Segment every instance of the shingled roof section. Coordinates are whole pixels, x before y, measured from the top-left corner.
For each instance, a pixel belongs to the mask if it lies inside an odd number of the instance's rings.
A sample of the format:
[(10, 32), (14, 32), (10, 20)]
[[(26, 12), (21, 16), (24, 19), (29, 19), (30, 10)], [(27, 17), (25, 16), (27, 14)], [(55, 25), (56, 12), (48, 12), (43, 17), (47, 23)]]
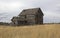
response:
[[(42, 10), (39, 8), (34, 8), (30, 9), (26, 9), (22, 11), (19, 15), (19, 16), (22, 15), (26, 15), (29, 14), (27, 15), (32, 14), (36, 14), (38, 10)], [(43, 15), (42, 11), (41, 12)]]

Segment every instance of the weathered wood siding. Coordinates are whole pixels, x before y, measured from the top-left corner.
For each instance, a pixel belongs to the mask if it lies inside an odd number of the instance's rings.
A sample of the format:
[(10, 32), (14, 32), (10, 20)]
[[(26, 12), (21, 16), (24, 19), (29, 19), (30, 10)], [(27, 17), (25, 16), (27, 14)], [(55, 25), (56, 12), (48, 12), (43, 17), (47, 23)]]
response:
[(36, 8), (32, 9), (24, 10), (16, 17), (13, 17), (12, 20), (13, 23), (16, 24), (43, 24), (43, 14), (40, 8), (38, 8), (34, 9)]

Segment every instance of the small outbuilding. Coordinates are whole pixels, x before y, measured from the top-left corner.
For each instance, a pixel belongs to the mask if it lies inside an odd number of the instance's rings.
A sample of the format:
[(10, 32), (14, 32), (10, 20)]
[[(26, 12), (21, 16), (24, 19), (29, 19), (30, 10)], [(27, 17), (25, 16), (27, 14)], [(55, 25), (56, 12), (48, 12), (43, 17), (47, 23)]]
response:
[(18, 16), (12, 18), (11, 20), (13, 24), (18, 25), (31, 24), (43, 24), (43, 17), (44, 15), (40, 8), (33, 8), (31, 9), (26, 9), (21, 12)]

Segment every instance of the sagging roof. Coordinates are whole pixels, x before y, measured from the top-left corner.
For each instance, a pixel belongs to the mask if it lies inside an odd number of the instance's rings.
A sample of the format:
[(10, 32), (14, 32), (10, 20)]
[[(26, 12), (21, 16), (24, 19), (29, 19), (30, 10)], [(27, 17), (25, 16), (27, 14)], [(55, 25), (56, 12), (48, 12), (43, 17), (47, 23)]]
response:
[[(18, 16), (20, 16), (20, 15), (35, 14), (38, 12), (39, 9), (42, 12), (40, 8), (32, 8), (32, 9), (26, 9), (22, 11)], [(43, 14), (43, 13), (42, 13)]]

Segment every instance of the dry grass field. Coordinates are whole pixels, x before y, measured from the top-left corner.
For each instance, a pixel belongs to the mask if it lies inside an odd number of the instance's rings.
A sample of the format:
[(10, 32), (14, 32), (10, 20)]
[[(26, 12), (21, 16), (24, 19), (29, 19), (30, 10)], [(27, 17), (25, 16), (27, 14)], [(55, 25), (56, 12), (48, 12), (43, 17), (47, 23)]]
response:
[(1, 24), (0, 29), (0, 38), (60, 38), (60, 24), (47, 24), (43, 25), (39, 25), (29, 26), (15, 26), (17, 27), (11, 26), (2, 26)]

